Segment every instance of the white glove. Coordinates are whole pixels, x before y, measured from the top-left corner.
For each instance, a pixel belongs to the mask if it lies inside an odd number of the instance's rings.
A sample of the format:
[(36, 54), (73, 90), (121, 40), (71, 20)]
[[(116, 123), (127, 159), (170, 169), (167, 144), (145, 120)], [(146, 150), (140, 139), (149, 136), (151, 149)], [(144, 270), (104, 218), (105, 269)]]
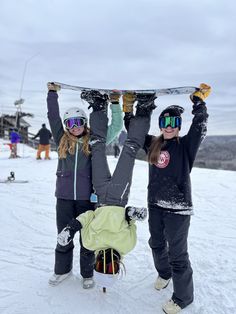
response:
[(47, 85), (48, 91), (57, 91), (55, 92), (60, 91), (61, 87), (61, 86), (52, 82), (48, 82)]
[(57, 237), (57, 241), (59, 245), (64, 246), (68, 245), (72, 240), (73, 239), (73, 235), (70, 233), (73, 233), (70, 227), (68, 226), (66, 227), (59, 233)]
[(147, 215), (147, 208), (142, 207), (142, 208), (130, 206), (131, 207), (127, 207), (127, 213), (129, 217), (131, 220), (135, 220), (142, 221), (146, 219)]

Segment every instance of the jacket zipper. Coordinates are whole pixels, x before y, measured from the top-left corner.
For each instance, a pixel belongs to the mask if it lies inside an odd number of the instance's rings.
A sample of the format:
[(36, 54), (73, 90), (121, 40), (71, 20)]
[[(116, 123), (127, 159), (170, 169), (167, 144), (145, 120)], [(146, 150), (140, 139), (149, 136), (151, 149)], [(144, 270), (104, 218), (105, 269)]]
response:
[(74, 200), (76, 200), (76, 189), (77, 175), (77, 171), (78, 155), (78, 145), (79, 147), (78, 143), (76, 143), (76, 147), (75, 160), (74, 175)]

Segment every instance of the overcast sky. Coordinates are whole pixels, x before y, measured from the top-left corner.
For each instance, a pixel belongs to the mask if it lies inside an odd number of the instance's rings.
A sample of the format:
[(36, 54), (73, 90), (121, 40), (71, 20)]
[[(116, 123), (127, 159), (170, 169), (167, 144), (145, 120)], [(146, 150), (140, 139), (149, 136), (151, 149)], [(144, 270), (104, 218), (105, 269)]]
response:
[[(26, 100), (21, 110), (35, 114), (35, 118), (28, 120), (32, 126), (32, 131), (38, 129), (43, 122), (47, 123), (45, 98), (46, 98), (46, 82), (57, 81), (77, 85), (107, 88), (131, 88), (137, 89), (174, 87), (188, 85), (197, 86), (202, 82), (212, 85), (212, 94), (207, 102), (210, 116), (208, 135), (236, 134), (236, 2), (232, 0), (223, 1), (219, 0), (178, 1), (162, 0), (49, 0), (0, 0), (0, 113), (9, 113), (15, 111), (14, 101), (21, 96)], [(158, 133), (157, 118), (160, 110), (169, 104), (180, 104), (186, 108), (183, 131), (189, 126), (191, 105), (188, 96), (160, 97), (157, 101), (158, 106), (153, 117), (152, 130)], [(62, 113), (68, 107), (81, 104), (78, 91), (60, 91), (60, 104)]]

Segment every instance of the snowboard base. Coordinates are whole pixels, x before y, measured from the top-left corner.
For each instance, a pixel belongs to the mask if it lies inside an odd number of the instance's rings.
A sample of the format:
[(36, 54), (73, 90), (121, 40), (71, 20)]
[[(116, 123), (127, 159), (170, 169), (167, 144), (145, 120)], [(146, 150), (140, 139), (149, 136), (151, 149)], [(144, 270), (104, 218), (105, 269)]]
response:
[(61, 89), (66, 89), (83, 92), (81, 91), (87, 91), (96, 90), (100, 92), (109, 94), (114, 90), (118, 91), (122, 94), (124, 94), (128, 92), (133, 92), (137, 94), (150, 93), (155, 93), (158, 98), (158, 96), (171, 95), (191, 94), (199, 90), (199, 88), (192, 86), (187, 86), (172, 88), (151, 89), (139, 90), (141, 89), (132, 89), (134, 90), (128, 89), (112, 89), (94, 88), (78, 86), (66, 84), (58, 82), (50, 82), (60, 86)]

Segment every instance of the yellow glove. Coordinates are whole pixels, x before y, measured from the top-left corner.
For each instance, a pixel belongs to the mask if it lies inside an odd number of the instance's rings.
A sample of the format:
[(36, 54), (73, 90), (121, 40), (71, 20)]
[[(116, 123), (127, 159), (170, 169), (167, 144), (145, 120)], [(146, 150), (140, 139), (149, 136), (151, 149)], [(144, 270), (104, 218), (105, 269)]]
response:
[(109, 99), (111, 103), (119, 103), (120, 95), (121, 97), (121, 92), (117, 90), (113, 90), (109, 95)]
[(134, 103), (136, 100), (136, 94), (132, 92), (128, 92), (123, 95), (123, 112), (133, 112), (133, 107)]
[(204, 83), (201, 83), (199, 89), (200, 87), (199, 91), (194, 92), (190, 97), (192, 101), (193, 99), (193, 97), (197, 97), (201, 99), (203, 101), (208, 97), (211, 92), (211, 87), (208, 85)]
[(48, 91), (56, 91), (56, 92), (61, 90), (61, 89), (60, 85), (56, 84), (52, 82), (49, 82), (47, 83)]

